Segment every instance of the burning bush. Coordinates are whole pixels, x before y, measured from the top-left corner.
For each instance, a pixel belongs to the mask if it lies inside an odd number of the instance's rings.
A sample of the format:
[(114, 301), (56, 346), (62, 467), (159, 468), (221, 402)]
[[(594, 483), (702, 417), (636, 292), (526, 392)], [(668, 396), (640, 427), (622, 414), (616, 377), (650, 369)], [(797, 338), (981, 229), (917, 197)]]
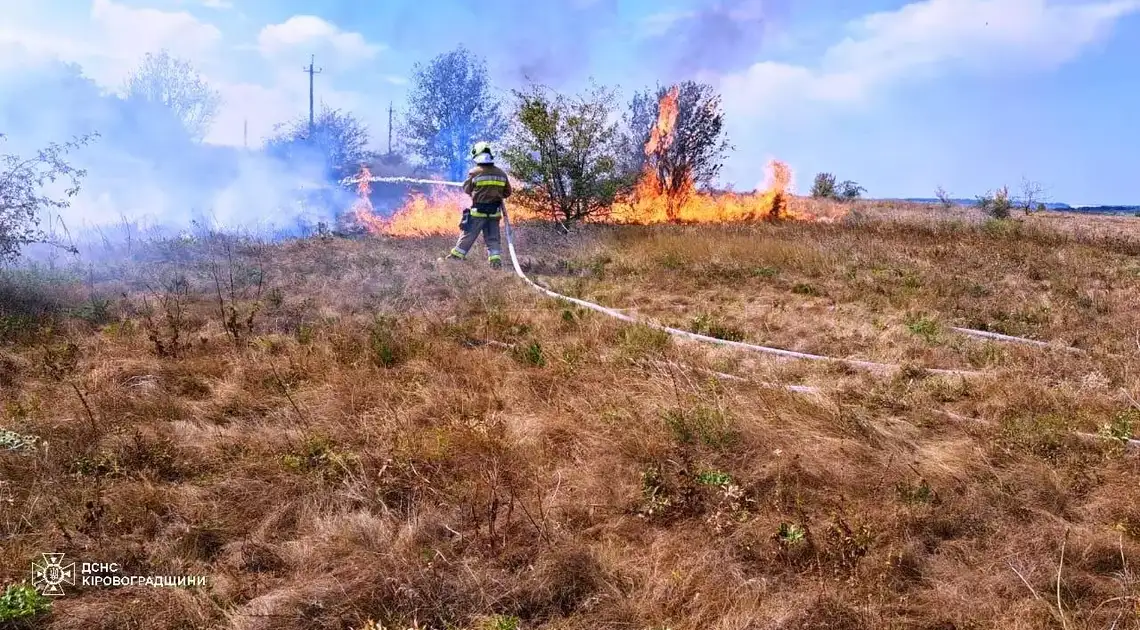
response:
[(664, 195), (668, 201), (669, 220), (676, 220), (674, 213), (697, 189), (707, 189), (720, 171), (729, 144), (724, 135), (724, 115), (720, 107), (720, 97), (710, 85), (687, 81), (668, 88), (660, 88), (655, 96), (648, 92), (636, 95), (631, 101), (628, 120), (637, 143), (631, 153), (638, 158), (638, 171), (644, 171), (642, 187), (652, 186), (654, 195)]

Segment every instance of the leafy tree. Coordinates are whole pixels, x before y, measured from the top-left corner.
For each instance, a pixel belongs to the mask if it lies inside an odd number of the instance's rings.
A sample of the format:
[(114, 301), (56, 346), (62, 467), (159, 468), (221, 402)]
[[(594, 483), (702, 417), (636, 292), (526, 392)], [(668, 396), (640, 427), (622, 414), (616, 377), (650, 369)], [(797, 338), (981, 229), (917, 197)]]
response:
[[(92, 134), (61, 144), (53, 143), (40, 150), (32, 157), (23, 157), (11, 154), (0, 155), (0, 262), (10, 261), (18, 255), (21, 247), (28, 244), (43, 241), (46, 237), (39, 229), (40, 213), (45, 210), (65, 208), (71, 204), (68, 199), (78, 194), (80, 181), (87, 172), (73, 167), (63, 159), (66, 153), (90, 142), (96, 136)], [(72, 184), (62, 192), (62, 197), (44, 190), (53, 183), (65, 178)], [(0, 133), (0, 139), (6, 137)]]
[(815, 198), (821, 198), (842, 201), (850, 201), (860, 198), (867, 190), (853, 181), (848, 180), (838, 183), (834, 174), (830, 173), (818, 173), (814, 179), (810, 195)]
[(123, 89), (128, 102), (142, 102), (162, 106), (173, 112), (181, 122), (189, 136), (197, 142), (204, 138), (217, 114), (221, 104), (220, 94), (209, 86), (188, 61), (173, 57), (163, 49), (159, 54), (147, 53), (142, 63), (127, 79)]
[(367, 127), (351, 113), (323, 106), (319, 115), (315, 117), (312, 132), (310, 133), (308, 116), (301, 116), (287, 123), (278, 124), (275, 128), (276, 134), (267, 141), (266, 150), (268, 154), (289, 163), (298, 165), (319, 164), (328, 179), (337, 180), (356, 174), (362, 163), (370, 162), (374, 155), (367, 148), (370, 140)]
[(498, 141), (507, 130), (507, 122), (501, 114), (501, 105), (492, 92), (485, 61), (461, 46), (454, 51), (437, 56), (426, 66), (417, 63), (413, 68), (414, 76), (403, 132), (405, 140), (413, 151), (430, 169), (441, 172), (454, 181), (463, 179), (470, 165), (468, 157), (471, 146), (478, 141)]
[(838, 199), (849, 201), (860, 198), (866, 190), (855, 182), (850, 180), (846, 180), (840, 184)]
[(583, 95), (574, 98), (552, 93), (544, 87), (532, 85), (527, 91), (515, 91), (517, 121), (507, 141), (503, 154), (511, 166), (512, 174), (523, 183), (515, 195), (531, 206), (542, 209), (553, 219), (564, 223), (598, 216), (609, 208), (617, 198), (632, 187), (635, 177), (621, 166), (621, 157), (625, 148), (619, 122), (613, 119), (616, 101), (613, 91), (596, 86)]
[(814, 198), (823, 198), (832, 199), (837, 197), (838, 189), (835, 175), (830, 173), (818, 173), (814, 179), (810, 195)]
[[(731, 147), (725, 135), (724, 116), (720, 103), (720, 96), (711, 85), (689, 81), (668, 87), (659, 87), (655, 93), (645, 91), (634, 95), (625, 118), (632, 132), (630, 138), (634, 144), (628, 148), (638, 171), (647, 166), (655, 173), (659, 190), (671, 199), (685, 196), (693, 187), (706, 187), (712, 184), (722, 167), (726, 153)], [(676, 107), (671, 132), (663, 128), (657, 133), (666, 132), (660, 142), (648, 147), (661, 115), (663, 103), (665, 107)], [(667, 120), (672, 118), (666, 110)]]

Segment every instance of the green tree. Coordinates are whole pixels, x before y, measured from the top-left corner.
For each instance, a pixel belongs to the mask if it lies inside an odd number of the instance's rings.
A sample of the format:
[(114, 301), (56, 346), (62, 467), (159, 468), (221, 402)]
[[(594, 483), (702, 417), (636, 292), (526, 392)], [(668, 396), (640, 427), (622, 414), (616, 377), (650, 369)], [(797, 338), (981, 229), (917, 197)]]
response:
[(165, 49), (156, 54), (147, 53), (139, 67), (128, 76), (123, 88), (127, 100), (159, 105), (168, 109), (179, 119), (189, 136), (196, 141), (202, 140), (208, 132), (219, 110), (222, 100), (219, 92), (211, 87), (197, 72), (188, 61), (171, 56)]
[(507, 122), (500, 113), (501, 105), (494, 96), (484, 60), (462, 47), (438, 56), (425, 66), (417, 64), (412, 68), (414, 76), (402, 133), (408, 146), (430, 169), (441, 172), (454, 181), (463, 180), (470, 165), (468, 153), (475, 141), (498, 141), (507, 129)]
[(514, 90), (516, 122), (509, 136), (503, 153), (516, 177), (522, 184), (516, 195), (529, 205), (542, 210), (552, 219), (564, 223), (600, 216), (605, 213), (618, 197), (628, 192), (636, 180), (636, 174), (623, 167), (621, 159), (625, 146), (618, 121), (614, 120), (616, 97), (611, 89), (595, 86), (581, 96), (568, 97), (539, 86), (533, 85), (525, 91)]
[(311, 134), (307, 116), (301, 116), (287, 123), (278, 124), (275, 129), (275, 135), (267, 141), (265, 150), (269, 155), (290, 163), (322, 164), (329, 179), (337, 180), (357, 174), (362, 163), (368, 162), (374, 156), (367, 150), (370, 140), (367, 127), (351, 113), (325, 106), (315, 119)]
[(820, 173), (815, 176), (811, 192), (811, 197), (846, 201), (850, 201), (860, 198), (866, 192), (864, 188), (853, 181), (847, 180), (839, 183), (833, 173)]
[(836, 197), (838, 193), (838, 188), (835, 175), (828, 173), (821, 172), (816, 175), (814, 179), (810, 195), (814, 198), (823, 198), (832, 199)]
[[(30, 157), (8, 154), (0, 155), (0, 262), (10, 261), (18, 255), (23, 245), (44, 241), (46, 236), (39, 228), (42, 212), (69, 207), (71, 198), (78, 193), (81, 179), (87, 175), (85, 170), (74, 168), (63, 158), (68, 152), (89, 143), (96, 135), (92, 134), (61, 144), (53, 143)], [(71, 183), (60, 194), (54, 194), (46, 189), (59, 180), (66, 180)], [(0, 133), (0, 140), (5, 139), (4, 135)]]
[(865, 188), (850, 180), (846, 180), (840, 184), (839, 189), (838, 198), (847, 201), (851, 201), (860, 198), (865, 191)]

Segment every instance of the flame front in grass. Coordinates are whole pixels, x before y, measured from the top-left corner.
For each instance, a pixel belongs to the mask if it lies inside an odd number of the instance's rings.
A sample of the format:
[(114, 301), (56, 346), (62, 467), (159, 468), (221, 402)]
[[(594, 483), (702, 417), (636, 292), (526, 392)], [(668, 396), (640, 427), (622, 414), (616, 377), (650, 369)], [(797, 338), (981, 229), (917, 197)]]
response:
[[(777, 160), (769, 161), (764, 189), (748, 193), (707, 193), (698, 191), (693, 175), (693, 166), (681, 157), (669, 153), (676, 139), (676, 127), (679, 116), (679, 87), (673, 87), (664, 94), (659, 102), (657, 121), (651, 129), (644, 149), (646, 157), (645, 166), (631, 195), (614, 203), (608, 215), (610, 222), (630, 224), (687, 223), (718, 223), (786, 219), (813, 221), (834, 221), (839, 216), (817, 216), (796, 203), (789, 190), (793, 173), (788, 165)], [(363, 167), (358, 190), (363, 198), (356, 208), (356, 218), (373, 234), (403, 237), (415, 237), (456, 234), (461, 211), (470, 204), (469, 196), (455, 189), (436, 189), (430, 194), (413, 193), (388, 220), (376, 216), (368, 199), (371, 173)], [(516, 202), (509, 208), (513, 218), (526, 220), (550, 215)]]
[(382, 231), (383, 225), (383, 219), (376, 215), (370, 199), (371, 189), (371, 172), (367, 166), (362, 166), (358, 177), (357, 192), (360, 197), (355, 203), (352, 210), (355, 220), (370, 233), (377, 233)]
[(392, 216), (385, 224), (382, 232), (392, 236), (413, 237), (456, 234), (462, 209), (469, 205), (469, 199), (464, 193), (451, 190), (438, 190), (429, 195), (414, 193)]

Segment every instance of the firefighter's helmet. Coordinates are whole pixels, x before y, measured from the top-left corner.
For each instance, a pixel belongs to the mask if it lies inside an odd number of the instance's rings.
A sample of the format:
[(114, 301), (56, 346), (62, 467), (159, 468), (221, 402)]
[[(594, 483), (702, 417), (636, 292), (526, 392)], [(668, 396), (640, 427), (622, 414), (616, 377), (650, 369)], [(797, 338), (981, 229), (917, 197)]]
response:
[(478, 164), (490, 164), (494, 162), (493, 152), (489, 142), (482, 141), (475, 144), (471, 151), (471, 158)]

